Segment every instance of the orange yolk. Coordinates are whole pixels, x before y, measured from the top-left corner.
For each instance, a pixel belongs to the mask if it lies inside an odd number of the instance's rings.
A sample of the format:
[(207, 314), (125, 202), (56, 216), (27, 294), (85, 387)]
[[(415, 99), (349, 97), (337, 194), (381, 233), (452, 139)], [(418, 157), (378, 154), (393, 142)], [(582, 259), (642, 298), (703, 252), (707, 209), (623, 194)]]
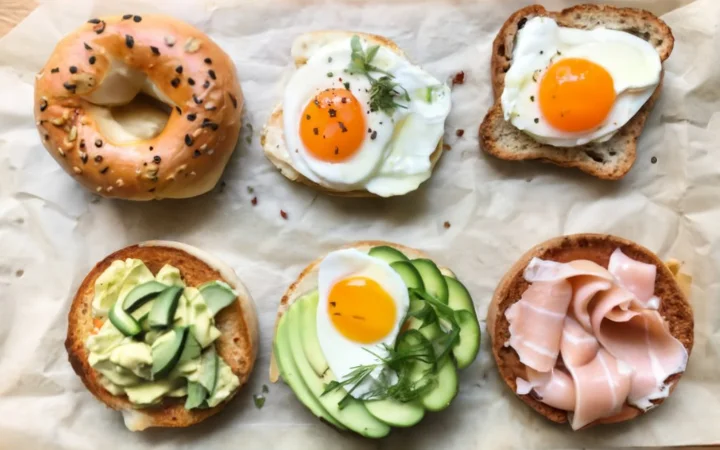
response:
[(539, 106), (546, 121), (556, 129), (569, 132), (578, 132), (592, 129), (602, 124), (611, 110), (615, 100), (615, 93), (613, 80), (610, 74), (601, 66), (585, 59), (569, 58), (557, 62), (550, 66), (540, 83), (539, 92)]
[(305, 108), (302, 115), (299, 130), (302, 141), (309, 153), (317, 159), (328, 162), (341, 162), (350, 158), (361, 148), (366, 132), (365, 117), (360, 103), (348, 89), (328, 89), (319, 93)]
[(352, 277), (340, 281), (333, 286), (328, 297), (328, 313), (334, 326), (343, 336), (352, 341), (365, 344), (374, 343), (386, 336), (391, 332), (396, 321), (396, 308), (392, 297), (374, 280), (363, 277)]

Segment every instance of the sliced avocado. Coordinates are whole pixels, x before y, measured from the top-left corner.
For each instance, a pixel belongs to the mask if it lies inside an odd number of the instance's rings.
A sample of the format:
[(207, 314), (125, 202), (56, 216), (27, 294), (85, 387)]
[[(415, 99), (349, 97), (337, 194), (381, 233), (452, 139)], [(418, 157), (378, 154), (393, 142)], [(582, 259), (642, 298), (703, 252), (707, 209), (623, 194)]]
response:
[(326, 411), (347, 428), (367, 437), (378, 438), (386, 436), (390, 431), (390, 427), (377, 419), (369, 413), (361, 401), (352, 398), (341, 408), (339, 404), (346, 397), (346, 390), (338, 389), (322, 394), (325, 390), (325, 385), (336, 379), (331, 370), (327, 370), (324, 377), (320, 377), (315, 373), (307, 359), (302, 347), (302, 337), (304, 332), (312, 335), (307, 337), (317, 339), (317, 331), (316, 322), (312, 322), (310, 329), (303, 328), (299, 317), (302, 313), (302, 309), (308, 305), (304, 302), (295, 302), (286, 313), (288, 316), (287, 325), (289, 329), (291, 351), (300, 375), (313, 395), (317, 398)]
[(228, 306), (237, 298), (237, 294), (233, 290), (228, 284), (221, 281), (212, 281), (202, 285), (198, 288), (212, 315), (216, 315), (219, 311)]
[(401, 277), (408, 288), (424, 289), (424, 285), (420, 274), (411, 262), (407, 261), (394, 261), (390, 265)]
[(440, 270), (440, 271), (444, 276), (456, 279), (457, 277), (453, 271), (448, 268), (444, 267), (438, 269)]
[(345, 430), (346, 428), (336, 420), (323, 408), (318, 399), (311, 392), (300, 375), (294, 360), (290, 346), (289, 328), (287, 325), (288, 314), (286, 312), (280, 319), (278, 326), (274, 343), (274, 354), (281, 375), (286, 384), (288, 384), (300, 401), (316, 416), (324, 420), (340, 429)]
[(135, 310), (164, 290), (169, 286), (155, 281), (148, 281), (150, 282), (143, 283), (136, 286), (128, 293), (123, 302), (123, 307), (126, 311), (131, 312)]
[(202, 350), (201, 346), (195, 337), (192, 332), (188, 332), (184, 346), (178, 361), (180, 363), (192, 360), (196, 358), (201, 355)]
[(188, 331), (187, 327), (178, 327), (171, 331), (174, 335), (170, 338), (165, 339), (152, 347), (152, 356), (153, 362), (152, 369), (153, 379), (163, 378), (177, 363), (180, 357)]
[(179, 299), (183, 291), (183, 287), (177, 286), (169, 286), (156, 297), (148, 317), (149, 325), (153, 328), (166, 328), (172, 325), (175, 312), (176, 311)]
[(480, 340), (480, 328), (476, 317), (471, 312), (464, 310), (455, 311), (454, 316), (460, 327), (459, 340), (457, 344), (453, 347), (452, 352), (457, 364), (458, 369), (463, 369), (470, 365), (475, 359), (479, 350)]
[(154, 302), (150, 301), (145, 303), (130, 313), (131, 316), (139, 322), (143, 322), (147, 317), (152, 308), (153, 303)]
[(397, 261), (407, 261), (408, 257), (398, 250), (392, 247), (388, 246), (377, 246), (370, 249), (369, 256), (380, 259), (390, 264)]
[(398, 427), (409, 427), (415, 425), (424, 417), (425, 409), (419, 401), (408, 402), (406, 403), (391, 399), (386, 399), (382, 400), (368, 400), (363, 402), (368, 412), (381, 421), (391, 426)]
[(208, 392), (201, 384), (196, 382), (188, 381), (187, 390), (187, 398), (184, 407), (189, 410), (202, 406), (208, 396)]
[(129, 314), (122, 309), (122, 302), (116, 301), (109, 312), (109, 320), (118, 330), (126, 336), (134, 336), (140, 333), (142, 329), (139, 323)]
[(413, 265), (418, 271), (422, 278), (425, 290), (439, 301), (446, 304), (448, 303), (448, 287), (444, 277), (434, 262), (428, 259), (415, 259), (411, 261)]
[(449, 294), (448, 300), (448, 304), (454, 311), (465, 310), (470, 312), (476, 317), (476, 313), (472, 299), (466, 287), (458, 280), (452, 277), (444, 276), (447, 285)]
[(217, 384), (218, 372), (218, 356), (213, 344), (209, 348), (202, 353), (200, 363), (198, 381), (208, 392), (210, 396), (215, 390)]
[[(317, 375), (322, 377), (326, 370), (328, 370), (328, 365), (321, 348), (318, 339), (311, 339), (310, 333), (303, 333), (302, 338), (303, 351), (306, 356), (308, 361)], [(316, 317), (319, 298), (319, 294), (316, 290), (314, 293), (306, 296), (299, 300), (307, 304), (302, 308), (300, 319), (302, 328), (316, 327)]]

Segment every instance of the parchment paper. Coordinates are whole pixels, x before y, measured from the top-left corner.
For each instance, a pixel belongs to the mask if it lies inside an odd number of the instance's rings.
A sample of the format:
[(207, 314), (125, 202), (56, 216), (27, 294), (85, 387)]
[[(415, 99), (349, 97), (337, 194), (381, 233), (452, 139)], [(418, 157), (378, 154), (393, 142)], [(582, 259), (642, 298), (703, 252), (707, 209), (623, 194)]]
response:
[[(637, 162), (624, 181), (602, 182), (576, 172), (537, 163), (512, 163), (495, 160), (478, 151), (477, 128), (490, 104), (489, 57), (492, 39), (507, 15), (527, 2), (433, 1), (326, 2), (266, 0), (148, 2), (75, 0), (45, 3), (0, 42), (0, 447), (10, 449), (45, 448), (83, 449), (114, 448), (346, 448), (476, 448), (481, 449), (660, 446), (720, 443), (720, 247), (720, 159), (717, 154), (720, 132), (720, 1), (641, 1), (621, 3), (642, 6), (664, 15), (676, 38), (675, 50), (666, 65), (665, 85), (640, 141)], [(674, 394), (661, 408), (626, 425), (600, 427), (573, 433), (568, 426), (551, 425), (520, 402), (498, 378), (485, 333), (479, 359), (461, 374), (460, 394), (446, 411), (428, 415), (420, 425), (375, 442), (339, 432), (313, 418), (283, 383), (271, 385), (264, 408), (256, 409), (251, 398), (267, 383), (273, 323), (281, 294), (305, 265), (319, 255), (351, 240), (386, 239), (421, 248), (455, 271), (470, 290), (482, 318), (498, 279), (526, 249), (547, 238), (574, 232), (607, 232), (633, 239), (662, 255), (680, 258), (694, 278), (692, 298), (696, 321), (695, 345), (687, 371)], [(166, 12), (198, 25), (234, 58), (246, 98), (246, 116), (254, 131), (246, 130), (219, 186), (212, 193), (189, 200), (140, 203), (102, 199), (85, 191), (57, 166), (40, 144), (32, 118), (33, 78), (61, 37), (92, 16), (108, 14)], [(131, 433), (124, 428), (120, 415), (104, 407), (88, 393), (70, 367), (63, 346), (70, 300), (86, 273), (99, 260), (116, 249), (148, 239), (172, 239), (198, 246), (226, 260), (237, 272), (253, 294), (260, 314), (262, 346), (251, 382), (219, 416), (191, 429)], [(453, 108), (446, 127), (447, 150), (432, 180), (412, 195), (388, 200), (335, 199), (286, 181), (263, 156), (257, 138), (290, 73), (289, 46), (298, 33), (328, 28), (351, 29), (379, 33), (396, 40), (414, 60), (442, 79), (464, 70), (466, 83), (453, 89)], [(547, 7), (569, 6), (569, 2), (547, 1)]]

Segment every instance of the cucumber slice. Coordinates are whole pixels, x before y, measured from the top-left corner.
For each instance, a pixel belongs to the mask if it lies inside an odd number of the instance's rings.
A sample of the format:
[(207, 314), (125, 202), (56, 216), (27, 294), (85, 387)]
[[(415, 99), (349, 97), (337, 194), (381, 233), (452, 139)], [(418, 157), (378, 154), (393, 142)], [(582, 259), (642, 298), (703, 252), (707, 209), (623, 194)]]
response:
[(436, 387), (423, 395), (420, 400), (425, 409), (432, 411), (439, 411), (447, 408), (458, 393), (458, 379), (455, 366), (450, 358), (446, 357), (442, 361), (438, 363), (439, 368), (437, 374), (437, 383)]
[(187, 387), (187, 391), (188, 393), (185, 405), (183, 406), (188, 410), (200, 407), (205, 401), (208, 395), (207, 391), (200, 383), (189, 381)]
[(378, 246), (370, 249), (369, 256), (377, 258), (382, 260), (390, 264), (394, 262), (401, 261), (408, 261), (408, 258), (403, 253), (396, 249), (392, 247), (388, 246)]
[(114, 326), (123, 334), (126, 336), (134, 336), (140, 333), (142, 329), (139, 323), (129, 314), (122, 308), (122, 302), (118, 301), (117, 300), (109, 312), (109, 319)]
[(461, 282), (454, 278), (445, 276), (445, 280), (447, 284), (449, 293), (448, 304), (453, 310), (457, 311), (464, 310), (469, 312), (476, 316), (474, 305), (471, 297), (467, 289)]
[(228, 306), (237, 298), (237, 295), (229, 285), (221, 281), (211, 281), (200, 286), (199, 290), (212, 315), (215, 316), (219, 311)]
[(131, 312), (135, 310), (157, 295), (164, 290), (168, 288), (168, 286), (162, 283), (155, 281), (150, 281), (136, 286), (128, 293), (123, 302), (123, 307), (126, 311)]
[(401, 277), (408, 288), (425, 289), (421, 275), (410, 261), (394, 261), (390, 265)]
[(152, 346), (152, 371), (153, 379), (161, 378), (169, 373), (179, 360), (187, 335), (188, 327), (178, 327), (171, 332), (175, 334), (172, 338), (165, 341), (156, 346)]
[(177, 308), (178, 301), (183, 291), (183, 287), (177, 286), (172, 286), (167, 288), (158, 295), (154, 302), (151, 310), (148, 316), (149, 325), (153, 328), (165, 328), (172, 325), (175, 312)]
[(192, 360), (196, 358), (201, 354), (202, 350), (201, 346), (195, 337), (192, 332), (188, 332), (188, 336), (186, 338), (185, 344), (181, 353), (178, 363), (180, 363)]
[(201, 356), (199, 371), (198, 382), (207, 390), (210, 395), (214, 392), (217, 383), (218, 367), (218, 356), (213, 345), (211, 345)]
[(411, 262), (422, 278), (425, 290), (427, 292), (444, 304), (448, 304), (448, 286), (443, 275), (435, 264), (435, 263), (428, 259), (413, 259)]
[(454, 316), (460, 327), (459, 342), (453, 347), (452, 352), (456, 360), (458, 369), (463, 369), (469, 366), (475, 359), (479, 350), (480, 340), (480, 329), (477, 319), (474, 314), (466, 310), (455, 311)]

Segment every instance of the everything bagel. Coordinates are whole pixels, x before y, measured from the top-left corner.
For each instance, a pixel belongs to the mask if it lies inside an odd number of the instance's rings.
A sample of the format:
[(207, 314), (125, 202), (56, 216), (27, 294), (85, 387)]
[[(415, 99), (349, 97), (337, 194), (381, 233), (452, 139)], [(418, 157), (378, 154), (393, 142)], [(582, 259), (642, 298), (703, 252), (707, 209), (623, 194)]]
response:
[[(209, 191), (217, 182), (236, 145), (240, 129), (243, 98), (232, 60), (206, 35), (190, 25), (166, 16), (127, 15), (90, 20), (59, 42), (44, 68), (36, 76), (34, 109), (37, 126), (44, 146), (60, 165), (83, 186), (103, 196), (137, 200), (192, 197)], [(140, 93), (145, 101), (134, 101)]]

